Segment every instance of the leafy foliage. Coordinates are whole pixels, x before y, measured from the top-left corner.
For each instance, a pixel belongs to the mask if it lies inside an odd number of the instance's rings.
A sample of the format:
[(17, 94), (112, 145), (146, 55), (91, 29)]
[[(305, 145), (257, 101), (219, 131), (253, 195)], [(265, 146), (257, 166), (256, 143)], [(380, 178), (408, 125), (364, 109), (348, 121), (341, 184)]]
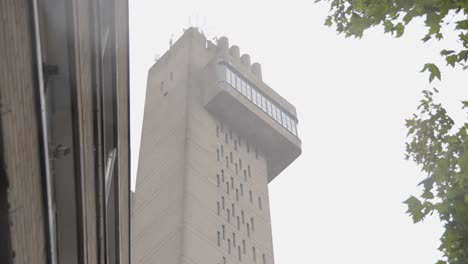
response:
[[(418, 113), (413, 115), (413, 118), (406, 120), (406, 125), (408, 129), (408, 135), (412, 140), (406, 144), (406, 159), (411, 159), (420, 166), (427, 176), (420, 184), (424, 190), (420, 198), (412, 196), (404, 202), (408, 207), (408, 212), (412, 217), (415, 223), (421, 221), (429, 214), (437, 213), (444, 224), (446, 230), (441, 238), (441, 245), (439, 249), (444, 253), (446, 260), (439, 260), (440, 264), (450, 263), (454, 264), (468, 263), (468, 128), (468, 124), (464, 124), (458, 131), (453, 132), (454, 123), (442, 106), (433, 101), (434, 92), (424, 91), (424, 97), (418, 108)], [(468, 102), (463, 102), (463, 108), (468, 108)]]
[[(420, 17), (424, 19), (425, 24), (427, 31), (421, 41), (425, 42), (431, 39), (441, 40), (444, 36), (441, 30), (443, 26), (453, 25), (458, 33), (458, 41), (462, 46), (457, 50), (443, 50), (439, 53), (445, 58), (447, 64), (453, 67), (460, 66), (465, 71), (468, 67), (468, 0), (316, 0), (316, 2), (328, 2), (330, 5), (330, 14), (325, 21), (325, 25), (330, 26), (335, 26), (338, 33), (343, 34), (347, 37), (354, 37), (361, 38), (366, 29), (376, 26), (383, 26), (385, 32), (393, 35), (398, 38), (404, 34), (406, 26), (415, 18)], [(435, 78), (441, 79), (439, 68), (434, 64), (426, 64), (423, 71), (429, 70), (431, 82)], [(455, 18), (460, 20), (453, 21)]]
[[(406, 147), (406, 159), (412, 159), (428, 176), (419, 185), (424, 189), (420, 197), (412, 196), (403, 202), (408, 206), (408, 212), (415, 222), (420, 222), (428, 215), (437, 214), (444, 225), (445, 229), (439, 249), (444, 255), (444, 259), (437, 262), (437, 264), (468, 264), (468, 124), (466, 123), (458, 131), (454, 131), (454, 123), (442, 106), (434, 102), (433, 95), (438, 92), (435, 88), (434, 91), (423, 91), (424, 96), (418, 108), (418, 113), (406, 121), (409, 140)], [(382, 26), (385, 33), (390, 34), (398, 38), (404, 35), (406, 26), (415, 18), (423, 18), (427, 31), (421, 41), (426, 42), (432, 39), (439, 40), (443, 38), (442, 27), (453, 27), (458, 35), (457, 42), (461, 45), (456, 49), (449, 50), (443, 49), (439, 53), (445, 60), (447, 64), (453, 67), (460, 67), (464, 70), (468, 69), (468, 0), (316, 0), (316, 2), (326, 2), (330, 4), (330, 14), (325, 20), (325, 25), (335, 27), (338, 33), (343, 34), (347, 37), (361, 38), (366, 30), (375, 26)], [(429, 72), (429, 83), (436, 79), (441, 80), (441, 71), (434, 63), (426, 63), (420, 72)], [(468, 108), (468, 101), (463, 102), (463, 109)]]

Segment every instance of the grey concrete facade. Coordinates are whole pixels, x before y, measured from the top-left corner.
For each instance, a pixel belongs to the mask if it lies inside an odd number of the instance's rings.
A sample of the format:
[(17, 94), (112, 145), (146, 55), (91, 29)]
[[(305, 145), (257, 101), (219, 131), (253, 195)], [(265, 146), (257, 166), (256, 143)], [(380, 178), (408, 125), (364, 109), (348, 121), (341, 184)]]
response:
[[(301, 142), (297, 136), (295, 108), (261, 81), (260, 64), (250, 65), (250, 56), (239, 56), (239, 49), (234, 45), (230, 50), (226, 38), (220, 39), (216, 45), (207, 40), (199, 31), (191, 27), (149, 71), (136, 189), (132, 203), (132, 263), (137, 264), (155, 263), (178, 264), (274, 263), (268, 192), (268, 183), (301, 154)], [(254, 87), (264, 102), (273, 102), (284, 117), (288, 115), (287, 123), (282, 125), (273, 119), (270, 108), (266, 103), (254, 104), (252, 94)], [(225, 78), (228, 68), (246, 81), (238, 81), (242, 85), (249, 83), (250, 94), (236, 91), (235, 84)]]

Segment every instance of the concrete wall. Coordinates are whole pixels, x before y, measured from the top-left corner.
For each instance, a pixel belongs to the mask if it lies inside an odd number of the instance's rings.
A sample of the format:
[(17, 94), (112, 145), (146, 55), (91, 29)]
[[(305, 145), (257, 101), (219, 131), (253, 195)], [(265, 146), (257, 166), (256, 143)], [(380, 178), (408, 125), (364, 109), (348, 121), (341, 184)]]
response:
[(180, 41), (175, 43), (171, 52), (162, 57), (157, 65), (150, 69), (148, 76), (144, 118), (137, 180), (132, 212), (132, 263), (179, 263), (182, 251), (183, 231), (182, 222), (184, 211), (183, 207), (186, 157), (187, 90), (188, 82), (189, 45)]
[[(206, 47), (206, 39), (194, 29), (189, 29), (157, 63), (149, 72), (141, 146), (133, 215), (132, 243), (134, 263), (159, 263), (172, 264), (239, 263), (239, 248), (242, 263), (263, 263), (263, 254), (267, 264), (274, 263), (268, 195), (267, 163), (264, 154), (250, 141), (248, 150), (245, 137), (235, 128), (219, 121), (204, 108), (204, 76), (205, 67), (216, 55), (216, 49)], [(223, 225), (225, 236), (218, 242), (218, 232), (222, 235)], [(254, 260), (253, 247), (255, 247), (256, 259)], [(167, 80), (172, 74), (175, 80)], [(255, 224), (252, 229), (251, 218)], [(231, 251), (227, 246), (231, 242)], [(229, 181), (229, 194), (227, 187)], [(259, 204), (261, 198), (261, 209)]]

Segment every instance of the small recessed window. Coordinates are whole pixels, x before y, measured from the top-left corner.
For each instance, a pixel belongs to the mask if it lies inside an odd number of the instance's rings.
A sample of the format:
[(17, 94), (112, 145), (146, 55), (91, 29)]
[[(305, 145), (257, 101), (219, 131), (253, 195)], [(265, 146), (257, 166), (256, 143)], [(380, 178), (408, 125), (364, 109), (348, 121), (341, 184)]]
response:
[(249, 197), (251, 204), (253, 201), (253, 199), (252, 192), (250, 189), (249, 193)]
[(220, 185), (220, 178), (219, 174), (215, 175), (217, 176), (217, 187), (221, 186)]
[(253, 260), (256, 261), (256, 251), (255, 247), (252, 247), (253, 256)]
[(228, 134), (225, 134), (225, 143), (228, 144)]
[(217, 243), (219, 247), (221, 244), (221, 240), (220, 242), (221, 238), (221, 235), (219, 231), (217, 231)]
[(242, 241), (243, 253), (246, 254), (246, 244), (245, 240)]
[(220, 204), (218, 200), (217, 205), (217, 214), (219, 217), (220, 213)]
[(231, 188), (234, 189), (234, 179), (235, 178), (231, 177)]
[(240, 230), (240, 220), (238, 215), (237, 218), (237, 229)]
[(230, 209), (227, 209), (227, 220), (229, 224), (230, 222)]
[(248, 176), (251, 177), (251, 168), (249, 164), (248, 167)]
[(224, 156), (224, 148), (222, 144), (221, 147), (221, 156)]
[(243, 225), (245, 222), (244, 212), (243, 209), (241, 212), (242, 220)]
[(242, 161), (239, 157), (239, 167), (242, 171)]
[(229, 163), (227, 155), (226, 158), (226, 167), (229, 168)]
[(233, 162), (233, 154), (234, 153), (230, 152), (230, 159), (231, 165)]
[(247, 181), (247, 173), (245, 169), (243, 171), (244, 176), (244, 180)]
[(234, 218), (235, 214), (235, 206), (233, 202), (231, 208), (232, 206), (232, 215)]
[(242, 261), (241, 256), (241, 250), (239, 245), (238, 248), (238, 260), (241, 261)]
[(262, 202), (260, 196), (258, 199), (258, 204), (260, 209), (262, 209)]
[(228, 243), (228, 252), (230, 255), (231, 251), (231, 240), (229, 239), (227, 239)]
[(254, 220), (252, 216), (251, 219), (251, 225), (252, 231), (255, 231), (254, 222)]
[(225, 199), (223, 195), (222, 198), (222, 209), (225, 209)]
[(243, 185), (241, 182), (240, 187), (240, 192), (242, 197), (244, 193), (243, 188), (244, 190)]
[(224, 171), (225, 170), (221, 169), (222, 181), (222, 182), (226, 181), (224, 179)]
[(235, 170), (236, 176), (238, 173), (238, 166), (236, 162), (235, 164)]
[(263, 263), (264, 264), (266, 264), (266, 258), (265, 254), (262, 255)]
[(226, 226), (222, 225), (222, 238), (225, 239), (225, 227)]
[(216, 136), (219, 137), (219, 127), (217, 124), (216, 129)]
[(233, 240), (233, 246), (236, 246), (236, 237), (234, 231), (232, 234), (233, 238), (232, 242)]
[(220, 154), (218, 148), (216, 151), (217, 154), (216, 155), (218, 162), (219, 160)]
[(230, 190), (229, 186), (229, 182), (226, 182), (226, 191), (228, 195), (229, 193), (229, 188)]
[(239, 201), (239, 191), (236, 187), (236, 201)]
[(247, 236), (250, 237), (250, 227), (249, 223), (246, 224)]
[(229, 138), (232, 139), (232, 130), (229, 130)]

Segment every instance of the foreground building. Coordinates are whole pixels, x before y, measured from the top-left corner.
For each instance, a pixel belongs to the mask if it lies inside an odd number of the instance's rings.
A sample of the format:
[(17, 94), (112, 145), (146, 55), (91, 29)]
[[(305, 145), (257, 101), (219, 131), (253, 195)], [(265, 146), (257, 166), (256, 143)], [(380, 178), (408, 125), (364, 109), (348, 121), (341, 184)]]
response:
[(216, 46), (195, 29), (190, 28), (149, 71), (136, 190), (132, 203), (132, 264), (162, 263), (167, 264), (189, 263), (194, 264), (257, 263), (268, 264), (274, 263), (268, 192), (268, 184), (301, 154), (301, 142), (298, 137), (296, 112), (293, 106), (263, 82), (260, 64), (251, 64), (249, 55), (240, 55), (238, 46), (229, 46), (227, 38), (223, 37), (218, 40)]
[(0, 5), (0, 252), (0, 264), (54, 264), (58, 263), (77, 264), (128, 264), (130, 260), (129, 229), (129, 183), (130, 179), (128, 55), (128, 13), (127, 0), (1, 0)]

